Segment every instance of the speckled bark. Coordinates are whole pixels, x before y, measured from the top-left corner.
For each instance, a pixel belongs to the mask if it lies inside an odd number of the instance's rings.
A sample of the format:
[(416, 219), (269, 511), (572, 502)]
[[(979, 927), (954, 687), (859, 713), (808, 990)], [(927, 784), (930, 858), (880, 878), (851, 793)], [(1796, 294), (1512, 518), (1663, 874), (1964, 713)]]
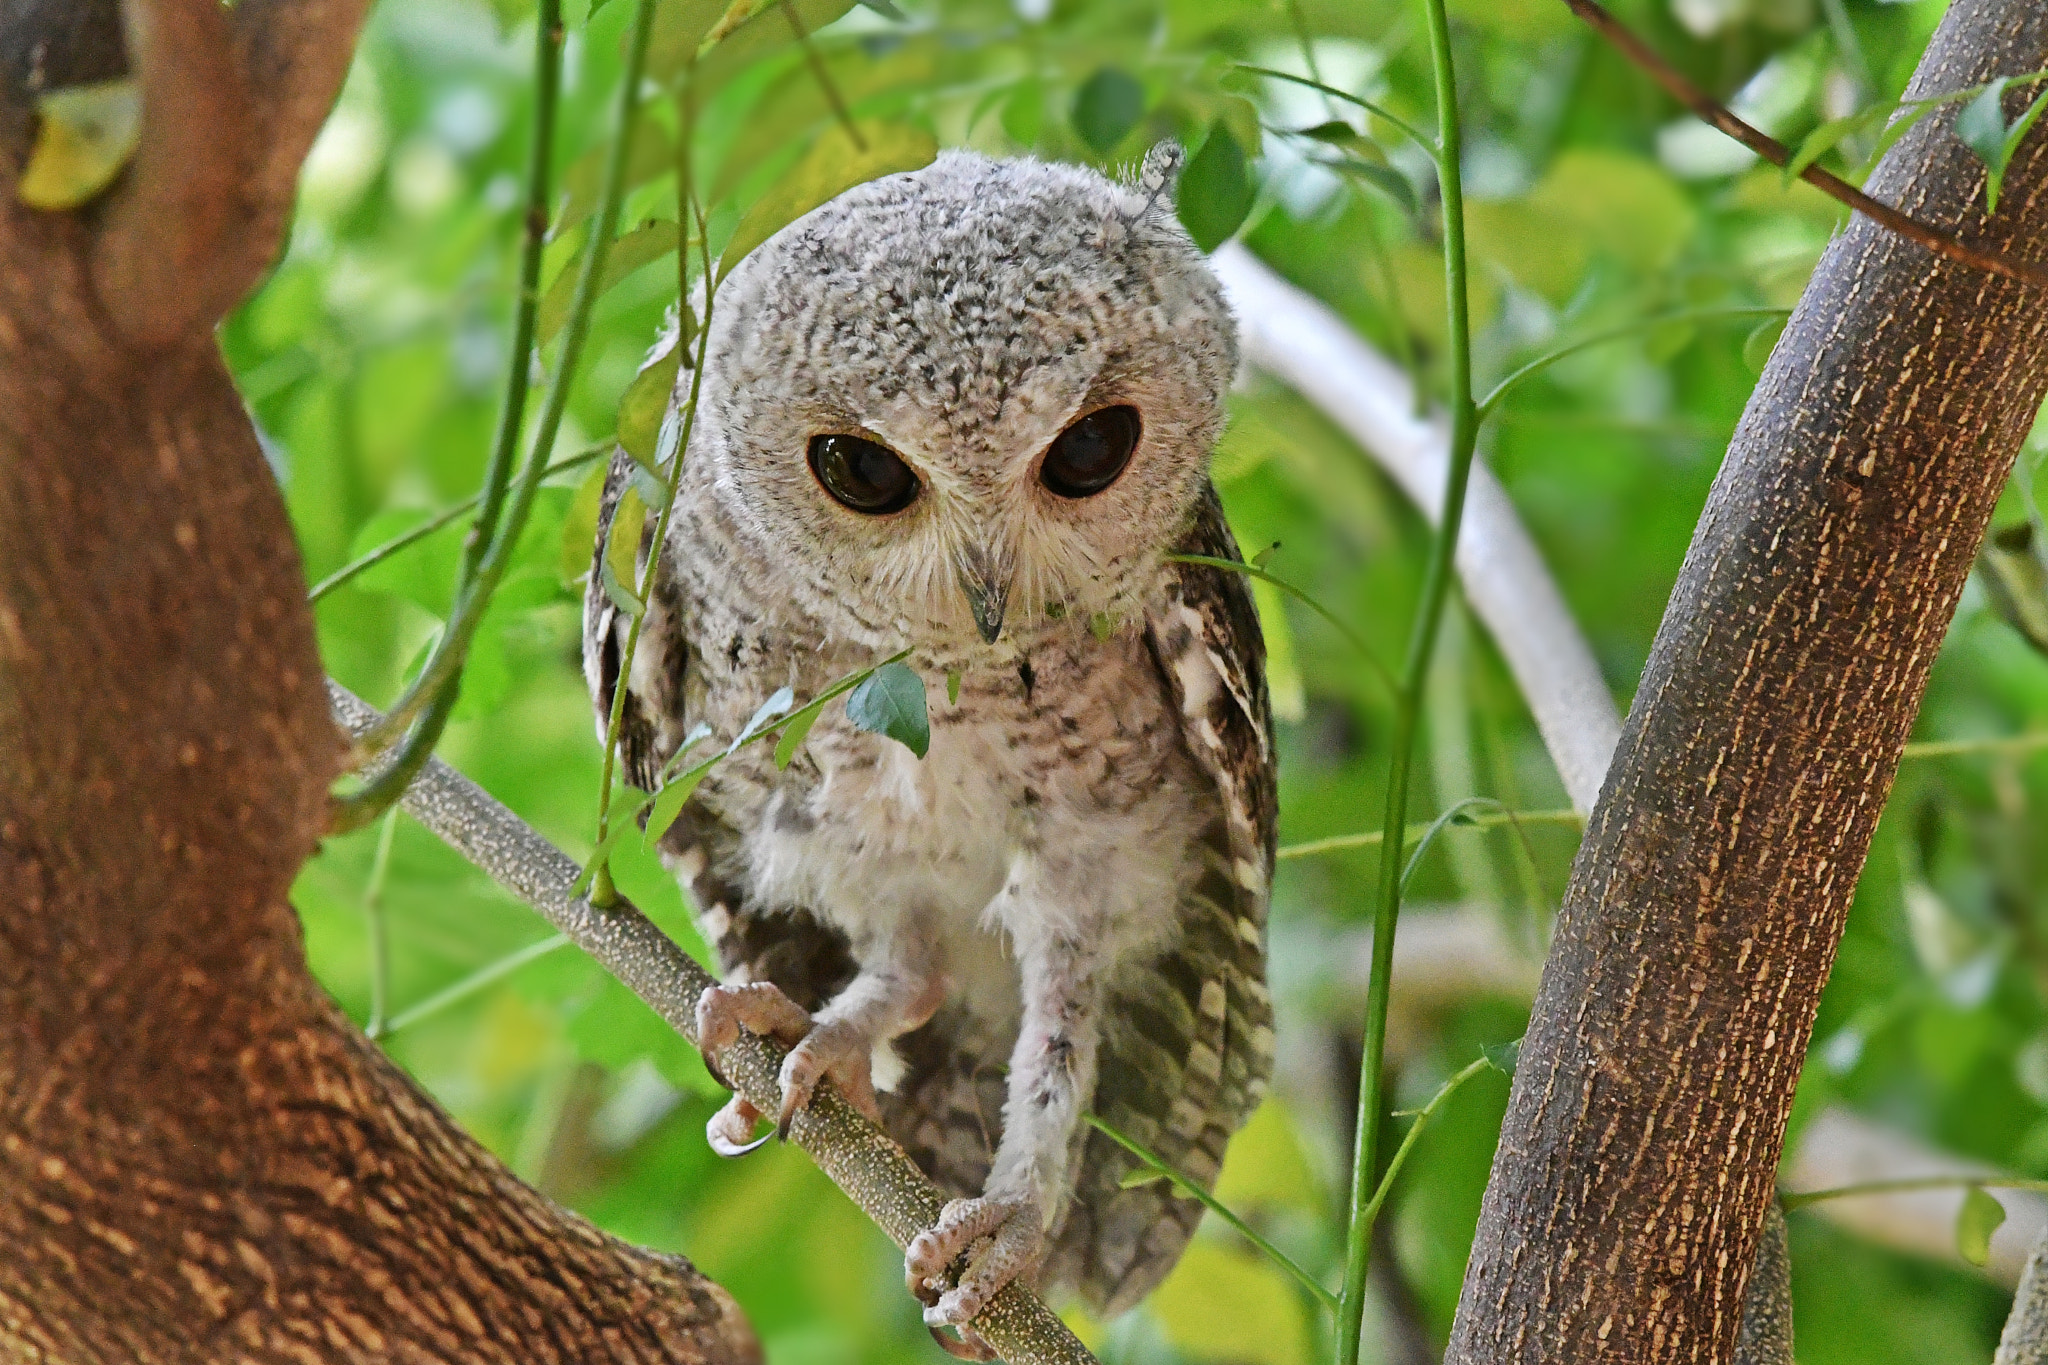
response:
[[(276, 244), (277, 203), (339, 80), (362, 6), (349, 0), (248, 0), (231, 14), (212, 0), (161, 0), (132, 6), (164, 48), (141, 61), (150, 134), (118, 188), (81, 213), (35, 213), (15, 200), (33, 90), (121, 72), (119, 19), (110, 5), (0, 4), (0, 1359), (66, 1361), (755, 1361), (759, 1349), (732, 1303), (684, 1262), (621, 1245), (522, 1186), (353, 1030), (309, 977), (287, 887), (317, 839), (342, 744), (330, 719), (302, 573), (279, 494), (210, 335), (215, 313), (246, 289)], [(265, 118), (176, 129), (181, 110), (227, 102), (265, 111)], [(204, 70), (232, 78), (202, 98), (168, 52), (209, 54)]]
[[(2048, 300), (1944, 260), (1859, 220), (1826, 253), (1740, 424), (1693, 541), (1576, 865), (1523, 1050), (1447, 1359), (1460, 1365), (1522, 1361), (1721, 1362), (1729, 1359), (1798, 1071), (1855, 883), (1934, 659), (1998, 493), (2048, 384)], [(1964, 237), (2036, 261), (2048, 259), (2048, 160), (2038, 128), (2012, 169), (1995, 219), (1983, 217), (1983, 168), (1951, 137), (1946, 113), (1904, 139), (1870, 183), (1872, 192)], [(2048, 64), (2048, 7), (2028, 0), (1956, 0), (1915, 77), (1917, 93), (1945, 91)]]

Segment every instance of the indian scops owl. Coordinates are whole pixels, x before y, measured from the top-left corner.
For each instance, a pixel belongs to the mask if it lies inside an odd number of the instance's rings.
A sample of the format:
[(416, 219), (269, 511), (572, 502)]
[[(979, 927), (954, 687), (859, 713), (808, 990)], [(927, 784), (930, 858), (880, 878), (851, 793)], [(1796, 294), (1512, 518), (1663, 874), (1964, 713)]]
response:
[[(1234, 325), (1216, 281), (1176, 218), (1170, 196), (1178, 150), (1160, 148), (1130, 186), (1082, 168), (961, 153), (860, 186), (793, 223), (747, 257), (718, 288), (696, 424), (624, 703), (624, 771), (644, 787), (696, 725), (729, 740), (779, 687), (802, 699), (903, 649), (928, 688), (928, 756), (856, 727), (832, 704), (786, 771), (758, 744), (716, 766), (662, 843), (727, 974), (698, 1016), (710, 1051), (744, 1027), (798, 1042), (783, 1072), (786, 1117), (824, 1076), (871, 1113), (955, 1201), (909, 1249), (906, 1271), (931, 1323), (963, 1326), (1014, 1275), (1112, 1314), (1135, 1302), (1171, 1269), (1201, 1211), (1164, 1182), (1120, 1189), (1133, 1160), (1081, 1120), (1091, 1109), (1205, 1183), (1264, 1090), (1273, 1054), (1263, 935), (1273, 857), (1275, 790), (1260, 627), (1242, 577), (1168, 555), (1238, 556), (1206, 472), (1235, 366)], [(592, 576), (584, 658), (603, 734), (628, 626)], [(714, 1146), (745, 1143), (759, 1116), (737, 1099), (710, 1124)], [(600, 547), (628, 474), (619, 455), (606, 493)]]

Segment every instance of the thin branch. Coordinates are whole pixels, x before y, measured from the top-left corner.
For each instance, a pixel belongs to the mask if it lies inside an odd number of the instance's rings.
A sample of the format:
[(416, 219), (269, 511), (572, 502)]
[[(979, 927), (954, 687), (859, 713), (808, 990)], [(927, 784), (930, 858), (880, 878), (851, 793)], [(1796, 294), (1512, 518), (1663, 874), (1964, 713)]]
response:
[(1494, 1065), (1483, 1055), (1467, 1065), (1447, 1080), (1414, 1117), (1414, 1121), (1391, 1159), (1367, 1208), (1367, 1220), (1375, 1218), (1389, 1194), (1400, 1171), (1427, 1124), (1441, 1107), (1464, 1083)]
[[(1698, 88), (1594, 0), (1564, 0), (1574, 13), (1699, 117), (1775, 166), (1785, 167), (1793, 154), (1782, 144), (1746, 122)], [(2048, 287), (2048, 267), (1976, 248), (1875, 199), (1814, 163), (1800, 170), (1800, 178), (1892, 232), (1949, 259), (2031, 286)]]
[(398, 1014), (384, 1028), (364, 1030), (371, 1038), (381, 1040), (472, 996), (530, 963), (569, 945), (572, 941), (564, 934), (556, 933), (494, 960)]
[[(357, 576), (457, 520), (477, 506), (483, 495), (480, 491), (432, 516), (428, 520), (381, 544), (322, 579), (308, 591), (308, 602), (317, 602)], [(611, 451), (616, 443), (608, 440), (552, 462), (542, 473), (542, 480), (586, 463)]]
[(866, 139), (854, 121), (824, 62), (823, 58), (791, 0), (780, 0), (780, 7), (828, 103), (857, 150), (864, 154), (869, 150)]
[[(581, 872), (577, 864), (479, 787), (441, 761), (431, 759), (402, 801), (405, 810), (477, 867), (527, 903), (628, 988), (695, 1046), (695, 1003), (714, 979), (624, 897), (603, 910), (569, 892)], [(899, 1147), (826, 1086), (792, 1125), (791, 1138), (900, 1248), (936, 1221), (945, 1198)], [(1020, 1283), (1011, 1282), (973, 1324), (1011, 1365), (1093, 1365), (1093, 1358), (1070, 1330)], [(770, 1041), (745, 1032), (718, 1057), (720, 1069), (756, 1107), (771, 1112), (779, 1107), (779, 1069), (785, 1051)], [(360, 733), (378, 718), (374, 709), (332, 681), (328, 686), (336, 716), (351, 733)]]
[(1952, 756), (1998, 753), (2026, 753), (2048, 748), (2048, 731), (2032, 731), (2012, 735), (1937, 741), (1923, 741), (1906, 744), (1901, 759), (1923, 759)]
[(1945, 1174), (1872, 1180), (1820, 1190), (1784, 1194), (1779, 1197), (1783, 1207), (1789, 1211), (1824, 1201), (1841, 1198), (1945, 1189), (1993, 1188), (2022, 1190), (2034, 1193), (2048, 1193), (2048, 1180), (1963, 1174)]
[(1302, 86), (1354, 105), (1394, 126), (1436, 161), (1440, 158), (1437, 142), (1412, 124), (1378, 104), (1317, 80), (1270, 68), (1237, 62), (1236, 70)]
[(1748, 317), (1789, 317), (1791, 309), (1765, 306), (1741, 306), (1683, 310), (1615, 326), (1561, 345), (1529, 361), (1500, 380), (1478, 404), (1481, 420), (1489, 416), (1508, 392), (1543, 370), (1586, 349), (1668, 325)]
[[(1574, 809), (1558, 809), (1518, 812), (1501, 810), (1469, 814), (1465, 822), (1467, 827), (1483, 829), (1518, 823), (1567, 825), (1577, 828), (1583, 828), (1585, 818)], [(1334, 836), (1281, 846), (1276, 853), (1277, 860), (1287, 860), (1358, 848), (1380, 846), (1384, 840), (1384, 831), (1375, 830)], [(1420, 839), (1430, 827), (1424, 823), (1411, 823), (1404, 838)]]

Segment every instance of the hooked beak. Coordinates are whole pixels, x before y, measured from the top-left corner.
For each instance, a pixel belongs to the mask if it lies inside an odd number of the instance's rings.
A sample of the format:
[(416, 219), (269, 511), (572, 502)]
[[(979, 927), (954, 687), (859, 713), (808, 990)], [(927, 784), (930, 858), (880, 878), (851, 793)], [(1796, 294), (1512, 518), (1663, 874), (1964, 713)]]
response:
[(979, 633), (986, 643), (993, 644), (1000, 637), (1009, 590), (1009, 566), (1006, 556), (1000, 558), (979, 545), (961, 550), (957, 562), (959, 583), (967, 599)]

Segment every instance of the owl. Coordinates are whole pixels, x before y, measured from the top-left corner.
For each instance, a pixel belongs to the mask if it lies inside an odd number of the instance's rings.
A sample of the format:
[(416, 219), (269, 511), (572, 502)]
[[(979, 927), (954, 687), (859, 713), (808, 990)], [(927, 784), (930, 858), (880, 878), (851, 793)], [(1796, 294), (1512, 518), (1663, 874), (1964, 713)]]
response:
[[(627, 623), (593, 576), (585, 610), (585, 664), (601, 735), (621, 687), (623, 770), (644, 788), (701, 727), (728, 742), (780, 687), (803, 699), (898, 652), (926, 685), (928, 753), (860, 729), (830, 705), (785, 770), (764, 744), (740, 749), (714, 767), (660, 843), (720, 960), (724, 980), (698, 1011), (707, 1056), (749, 1029), (792, 1044), (781, 1080), (782, 1124), (827, 1080), (878, 1122), (953, 1199), (907, 1250), (905, 1274), (931, 1325), (961, 1329), (1013, 1277), (1112, 1315), (1137, 1301), (1172, 1268), (1202, 1210), (1164, 1181), (1123, 1188), (1134, 1159), (1083, 1120), (1091, 1111), (1206, 1185), (1267, 1084), (1273, 1054), (1263, 935), (1274, 852), (1275, 784), (1261, 634), (1243, 578), (1174, 556), (1238, 557), (1207, 471), (1236, 361), (1234, 325), (1215, 278), (1177, 220), (1170, 194), (1179, 150), (1158, 148), (1129, 185), (1080, 167), (949, 152), (924, 169), (863, 184), (798, 220), (746, 257), (718, 287), (696, 418), (666, 542), (639, 550), (658, 557), (639, 646), (621, 677)], [(709, 1124), (714, 1147), (738, 1152), (764, 1117), (736, 1096)], [(617, 455), (602, 505), (600, 559), (631, 465)]]

